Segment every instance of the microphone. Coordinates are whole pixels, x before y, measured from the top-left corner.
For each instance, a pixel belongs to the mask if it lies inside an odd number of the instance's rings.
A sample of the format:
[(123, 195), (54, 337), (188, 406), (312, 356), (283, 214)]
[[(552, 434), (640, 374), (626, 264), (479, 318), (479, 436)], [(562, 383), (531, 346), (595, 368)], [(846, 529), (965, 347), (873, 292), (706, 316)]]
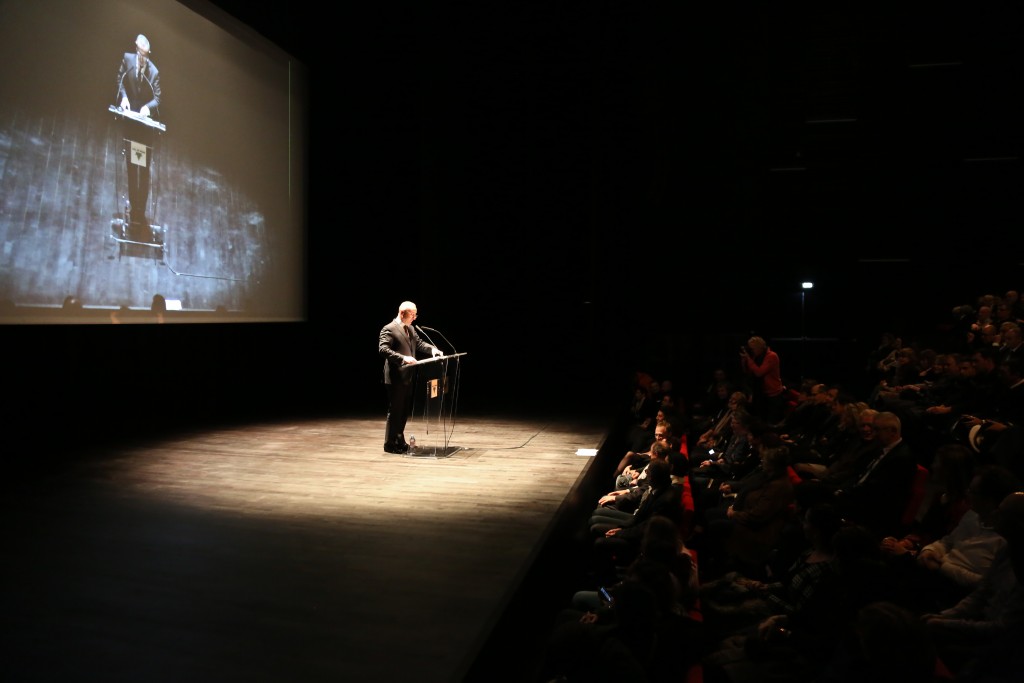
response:
[(123, 89), (123, 83), (125, 78), (128, 74), (129, 69), (125, 69), (120, 78), (118, 84), (117, 92), (115, 95), (115, 103), (118, 108), (122, 107), (121, 106), (121, 101), (119, 97)]
[[(428, 327), (424, 326), (425, 329), (432, 331), (440, 335), (443, 340), (452, 348), (452, 354), (457, 352), (454, 346), (440, 331), (433, 328)], [(437, 349), (437, 345), (424, 333), (423, 334)], [(422, 332), (418, 326), (417, 330)]]
[[(427, 339), (430, 344), (436, 348), (440, 349), (427, 334), (419, 326), (414, 324), (413, 326), (417, 331), (420, 334)], [(430, 327), (426, 329), (431, 329)]]

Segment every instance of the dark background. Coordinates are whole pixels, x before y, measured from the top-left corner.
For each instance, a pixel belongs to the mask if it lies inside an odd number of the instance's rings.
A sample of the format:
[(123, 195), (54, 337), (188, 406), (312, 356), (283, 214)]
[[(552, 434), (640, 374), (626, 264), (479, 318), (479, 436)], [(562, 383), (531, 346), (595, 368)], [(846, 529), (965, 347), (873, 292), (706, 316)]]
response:
[[(274, 5), (218, 0), (217, 5), (306, 64), (309, 72), (308, 321), (297, 324), (11, 327), (2, 331), (17, 353), (12, 364), (12, 416), (61, 442), (214, 419), (363, 409), (384, 412), (375, 336), (405, 298), (419, 303), (421, 324), (438, 329), (466, 357), (462, 384), (464, 408), (591, 409), (622, 398), (623, 378), (638, 367), (683, 383), (703, 384), (714, 365), (734, 362), (736, 343), (755, 331), (781, 352), (789, 379), (811, 374), (838, 381), (855, 372), (884, 329), (930, 345), (942, 345), (953, 306), (1024, 286), (1021, 264), (1020, 8), (1015, 3), (905, 3), (876, 11), (846, 2), (808, 14), (780, 7), (753, 9), (729, 2), (697, 10), (669, 2), (435, 3), (362, 3), (332, 7), (298, 0)], [(798, 284), (806, 278), (816, 286), (802, 298)]]

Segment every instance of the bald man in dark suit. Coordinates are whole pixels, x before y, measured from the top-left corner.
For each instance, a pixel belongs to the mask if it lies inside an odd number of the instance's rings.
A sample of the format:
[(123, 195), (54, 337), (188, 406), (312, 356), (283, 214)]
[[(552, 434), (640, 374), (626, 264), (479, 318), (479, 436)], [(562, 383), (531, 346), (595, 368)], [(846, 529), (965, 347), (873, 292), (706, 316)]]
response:
[(379, 341), (379, 354), (384, 357), (384, 371), (383, 380), (388, 392), (389, 410), (387, 417), (384, 450), (389, 453), (406, 453), (410, 449), (403, 433), (412, 408), (412, 390), (417, 358), (444, 355), (435, 346), (421, 340), (413, 326), (417, 313), (416, 305), (410, 301), (404, 301), (400, 305), (397, 317), (381, 329)]

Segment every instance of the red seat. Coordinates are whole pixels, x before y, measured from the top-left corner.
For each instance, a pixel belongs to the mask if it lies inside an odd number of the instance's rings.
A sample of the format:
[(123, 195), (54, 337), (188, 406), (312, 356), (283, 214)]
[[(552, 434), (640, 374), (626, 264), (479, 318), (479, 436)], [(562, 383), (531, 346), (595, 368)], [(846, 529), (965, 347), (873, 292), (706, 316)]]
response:
[(681, 512), (679, 528), (681, 538), (685, 540), (689, 538), (692, 533), (695, 513), (695, 503), (691, 487), (689, 475), (683, 478), (681, 501)]
[(911, 485), (910, 494), (908, 498), (906, 507), (902, 516), (901, 523), (904, 529), (909, 528), (913, 523), (926, 495), (929, 473), (928, 469), (918, 463), (916, 472), (912, 480)]

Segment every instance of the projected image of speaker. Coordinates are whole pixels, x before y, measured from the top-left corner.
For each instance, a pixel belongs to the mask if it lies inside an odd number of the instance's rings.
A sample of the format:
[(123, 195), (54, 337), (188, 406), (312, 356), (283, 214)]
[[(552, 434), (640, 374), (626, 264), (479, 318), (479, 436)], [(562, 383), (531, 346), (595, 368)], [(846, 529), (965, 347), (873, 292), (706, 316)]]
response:
[[(305, 318), (306, 68), (300, 61), (205, 0), (99, 0), (88, 3), (19, 0), (3, 3), (0, 42), (0, 191), (6, 206), (0, 217), (0, 324), (107, 323), (113, 311), (146, 311), (155, 293), (181, 303), (181, 310), (168, 313), (167, 322), (295, 322)], [(68, 295), (86, 303), (73, 319), (65, 317), (62, 303)]]

